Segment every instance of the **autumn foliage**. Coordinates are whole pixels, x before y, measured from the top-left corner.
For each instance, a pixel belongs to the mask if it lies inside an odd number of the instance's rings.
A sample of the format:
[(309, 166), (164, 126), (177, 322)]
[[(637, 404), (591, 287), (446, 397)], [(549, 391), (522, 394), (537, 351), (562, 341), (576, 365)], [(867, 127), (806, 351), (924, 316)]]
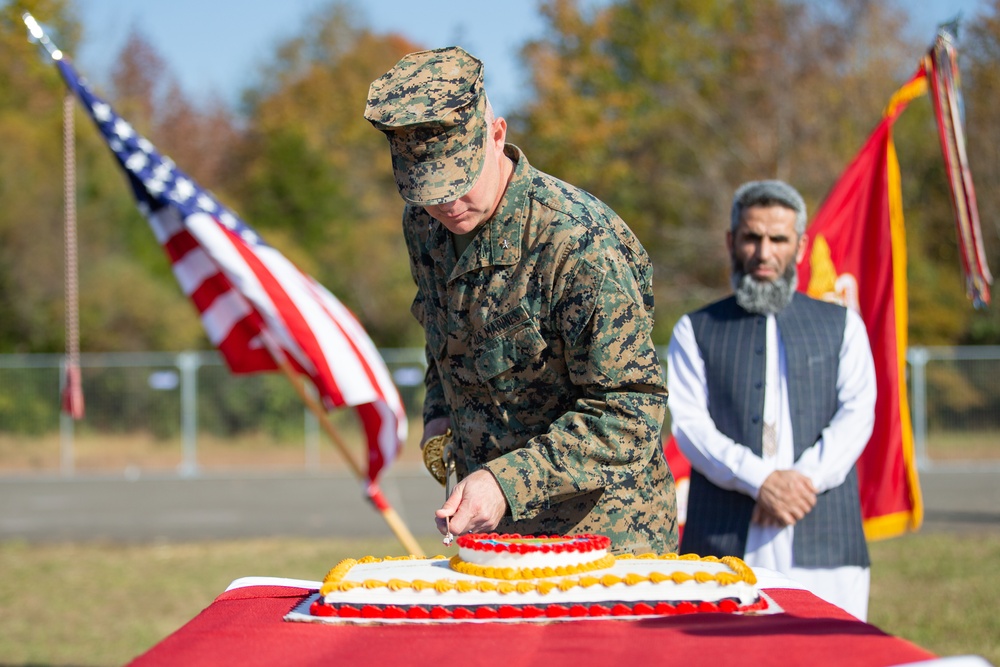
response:
[[(813, 211), (878, 120), (889, 95), (913, 72), (934, 35), (914, 35), (896, 4), (862, 0), (803, 3), (787, 0), (622, 0), (595, 5), (574, 0), (547, 0), (538, 5), (547, 29), (522, 49), (523, 76), (530, 92), (521, 108), (506, 111), (511, 141), (524, 149), (532, 163), (605, 199), (634, 229), (654, 259), (658, 344), (665, 344), (678, 314), (727, 291), (729, 265), (723, 249), (730, 194), (741, 181), (765, 177), (785, 178), (801, 189)], [(402, 202), (395, 191), (384, 138), (361, 117), (369, 83), (408, 51), (442, 45), (418, 44), (356, 24), (348, 4), (334, 2), (309, 19), (312, 28), (276, 47), (235, 110), (216, 100), (187, 100), (164, 62), (141, 33), (132, 33), (112, 72), (85, 72), (115, 107), (158, 147), (256, 227), (266, 239), (334, 292), (356, 313), (379, 346), (421, 345), (421, 333), (408, 311), (414, 290), (398, 225)], [(62, 187), (62, 82), (25, 37), (19, 14), (26, 10), (60, 31), (61, 46), (72, 55), (81, 31), (68, 0), (19, 0), (0, 7), (0, 337), (0, 352), (55, 352), (63, 350)], [(180, 292), (116, 165), (82, 114), (76, 115), (82, 347), (83, 351), (209, 349), (194, 310)], [(964, 296), (946, 182), (929, 103), (918, 99), (897, 124), (910, 262), (910, 342), (919, 343), (1000, 343), (1000, 317), (973, 312)], [(959, 32), (970, 154), (991, 265), (1000, 267), (998, 242), (1000, 120), (996, 116), (1000, 62), (1000, 4), (997, 0), (984, 16), (966, 17)]]

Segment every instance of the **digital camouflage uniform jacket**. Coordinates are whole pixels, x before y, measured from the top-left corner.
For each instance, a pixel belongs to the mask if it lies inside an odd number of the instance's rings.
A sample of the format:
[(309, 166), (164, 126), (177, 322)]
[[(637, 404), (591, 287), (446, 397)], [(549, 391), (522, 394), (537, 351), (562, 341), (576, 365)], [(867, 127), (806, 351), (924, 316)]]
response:
[(417, 291), (412, 310), (425, 329), (428, 364), (424, 420), (449, 416), (454, 434), (459, 479), (484, 466), (496, 477), (510, 508), (496, 530), (529, 535), (595, 533), (610, 536), (615, 552), (677, 551), (675, 485), (662, 453), (661, 432), (668, 396), (661, 367), (651, 339), (653, 302), (650, 264), (643, 248), (625, 223), (612, 210), (591, 195), (532, 168), (520, 150), (509, 144), (504, 151), (515, 163), (515, 171), (497, 211), (457, 261), (450, 233), (419, 206), (406, 207), (403, 226)]

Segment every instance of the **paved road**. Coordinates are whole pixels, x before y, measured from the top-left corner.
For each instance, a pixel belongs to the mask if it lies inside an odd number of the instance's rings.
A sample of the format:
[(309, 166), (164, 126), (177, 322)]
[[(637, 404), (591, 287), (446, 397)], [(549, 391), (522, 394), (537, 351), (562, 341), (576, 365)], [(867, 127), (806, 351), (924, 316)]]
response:
[[(360, 486), (351, 475), (244, 475), (228, 474), (192, 478), (146, 477), (130, 480), (119, 477), (33, 478), (0, 478), (0, 540), (22, 539), (30, 542), (75, 541), (146, 542), (160, 540), (194, 540), (281, 536), (393, 536), (386, 524), (362, 497)], [(982, 471), (930, 471), (920, 474), (925, 510), (924, 531), (1000, 531), (1000, 470)], [(432, 519), (433, 511), (443, 500), (443, 491), (424, 471), (390, 471), (382, 483), (384, 493), (416, 537), (436, 535)]]
[[(0, 478), (0, 540), (145, 542), (157, 540), (193, 540), (275, 536), (393, 536), (386, 523), (364, 498), (360, 484), (350, 473), (339, 475), (209, 475), (192, 478), (169, 476), (143, 477), (129, 481), (121, 477), (29, 478)], [(433, 512), (443, 501), (443, 490), (427, 473), (386, 475), (382, 483), (383, 493), (415, 536), (437, 534), (433, 524)]]
[(923, 529), (927, 531), (991, 531), (1000, 532), (1000, 469), (993, 467), (987, 470), (953, 472), (945, 471), (930, 471), (921, 473), (920, 478), (925, 510)]

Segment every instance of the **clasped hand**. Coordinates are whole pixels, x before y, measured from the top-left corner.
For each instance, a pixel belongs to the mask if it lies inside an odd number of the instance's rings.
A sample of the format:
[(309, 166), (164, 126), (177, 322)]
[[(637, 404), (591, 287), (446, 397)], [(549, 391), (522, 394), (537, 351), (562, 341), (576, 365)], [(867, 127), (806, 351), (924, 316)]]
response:
[(777, 470), (770, 474), (765, 480), (760, 489), (752, 517), (752, 522), (760, 525), (782, 527), (793, 525), (804, 517), (815, 506), (817, 493), (810, 479), (806, 476), (794, 470)]

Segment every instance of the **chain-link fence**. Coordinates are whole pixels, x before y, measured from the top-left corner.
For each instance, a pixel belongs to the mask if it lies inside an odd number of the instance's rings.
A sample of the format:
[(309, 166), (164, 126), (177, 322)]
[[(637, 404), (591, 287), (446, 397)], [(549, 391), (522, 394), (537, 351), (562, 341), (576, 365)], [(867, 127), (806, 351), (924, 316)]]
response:
[[(59, 412), (64, 359), (63, 355), (0, 355), (0, 474), (31, 472), (61, 473), (96, 472), (135, 475), (158, 471), (193, 474), (231, 468), (320, 470), (346, 466), (339, 452), (327, 445), (315, 421), (282, 373), (233, 375), (216, 352), (82, 354), (81, 361), (85, 416), (76, 422)], [(921, 468), (972, 461), (979, 465), (1000, 463), (1000, 347), (921, 347), (908, 350), (909, 393), (917, 461)], [(422, 348), (381, 349), (411, 418), (411, 436), (400, 463), (417, 462), (424, 361)], [(343, 434), (356, 461), (365, 461), (360, 430), (352, 409), (343, 409), (329, 414), (335, 428)]]
[[(308, 411), (283, 373), (232, 374), (216, 352), (82, 354), (80, 359), (85, 411), (84, 418), (75, 421), (60, 412), (64, 357), (60, 355), (0, 355), (0, 474), (23, 472), (123, 472), (127, 475), (156, 471), (173, 471), (188, 475), (222, 468), (301, 469), (339, 468), (347, 465), (339, 452), (325, 445), (316, 417)], [(399, 389), (409, 415), (420, 415), (424, 361), (421, 349), (387, 349), (381, 351)], [(348, 407), (328, 415), (357, 462), (365, 461), (359, 422)]]
[(1000, 464), (1000, 346), (963, 346), (959, 347), (911, 347), (907, 353), (909, 393), (917, 461), (921, 467), (962, 462), (974, 462), (978, 464)]

